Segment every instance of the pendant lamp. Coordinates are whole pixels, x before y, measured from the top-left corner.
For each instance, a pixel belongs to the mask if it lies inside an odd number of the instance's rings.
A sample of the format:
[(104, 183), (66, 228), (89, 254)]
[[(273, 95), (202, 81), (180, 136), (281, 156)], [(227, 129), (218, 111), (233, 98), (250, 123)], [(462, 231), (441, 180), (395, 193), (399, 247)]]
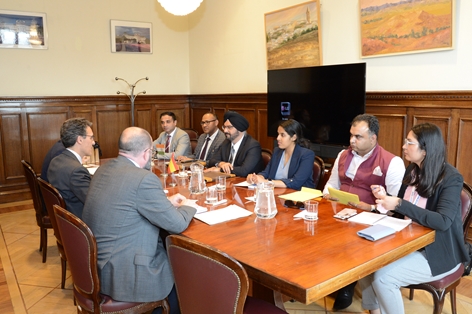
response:
[(200, 4), (203, 0), (157, 0), (165, 10), (174, 15), (181, 16), (187, 15), (188, 14), (194, 11), (198, 8)]

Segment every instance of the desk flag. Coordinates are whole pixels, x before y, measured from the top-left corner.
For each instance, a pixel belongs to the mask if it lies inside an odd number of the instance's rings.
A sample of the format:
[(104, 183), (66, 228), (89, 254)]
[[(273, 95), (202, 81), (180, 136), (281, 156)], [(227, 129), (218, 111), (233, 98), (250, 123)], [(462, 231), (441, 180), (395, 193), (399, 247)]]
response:
[(168, 168), (168, 172), (169, 174), (174, 172), (178, 169), (178, 165), (175, 159), (174, 154), (175, 153), (172, 153), (171, 158), (169, 162)]

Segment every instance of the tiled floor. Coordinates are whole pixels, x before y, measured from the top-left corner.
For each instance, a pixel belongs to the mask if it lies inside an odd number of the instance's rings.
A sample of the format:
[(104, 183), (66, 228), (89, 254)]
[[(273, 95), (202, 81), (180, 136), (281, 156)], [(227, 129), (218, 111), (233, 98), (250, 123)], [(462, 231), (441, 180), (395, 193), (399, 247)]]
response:
[[(49, 231), (48, 244), (48, 255), (46, 263), (41, 263), (41, 254), (38, 250), (39, 246), (39, 229), (35, 222), (33, 209), (9, 212), (0, 206), (0, 212), (7, 212), (0, 215), (0, 256), (2, 268), (0, 266), (0, 313), (5, 314), (62, 313), (76, 313), (76, 309), (73, 304), (70, 273), (67, 273), (66, 289), (60, 289), (60, 260), (52, 231)], [(287, 302), (285, 307), (289, 313), (296, 314), (332, 313), (333, 297), (328, 296), (310, 305)], [(406, 313), (432, 313), (432, 301), (430, 295), (422, 291), (416, 291), (414, 301), (407, 300), (407, 291), (404, 291)], [(457, 302), (459, 314), (472, 313), (472, 277), (468, 276), (462, 280), (458, 290), (458, 298)], [(341, 313), (368, 313), (361, 309), (359, 293), (357, 291), (353, 304)], [(451, 313), (449, 298), (448, 296), (442, 313)], [(30, 202), (19, 203), (20, 206), (31, 205)]]

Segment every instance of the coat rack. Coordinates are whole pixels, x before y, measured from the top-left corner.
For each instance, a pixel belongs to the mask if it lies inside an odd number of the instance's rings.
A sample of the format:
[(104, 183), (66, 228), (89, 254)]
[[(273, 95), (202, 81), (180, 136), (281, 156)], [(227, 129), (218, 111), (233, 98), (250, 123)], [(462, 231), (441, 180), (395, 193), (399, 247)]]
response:
[(130, 99), (131, 103), (131, 126), (135, 126), (134, 111), (134, 102), (136, 97), (140, 94), (146, 94), (145, 90), (140, 92), (135, 95), (134, 90), (136, 86), (140, 81), (145, 80), (149, 80), (149, 78), (148, 77), (142, 78), (137, 81), (133, 84), (132, 85), (130, 84), (125, 80), (121, 78), (115, 77), (115, 80), (121, 80), (125, 82), (131, 90), (130, 94), (124, 93), (126, 92), (117, 91), (117, 94), (125, 94)]

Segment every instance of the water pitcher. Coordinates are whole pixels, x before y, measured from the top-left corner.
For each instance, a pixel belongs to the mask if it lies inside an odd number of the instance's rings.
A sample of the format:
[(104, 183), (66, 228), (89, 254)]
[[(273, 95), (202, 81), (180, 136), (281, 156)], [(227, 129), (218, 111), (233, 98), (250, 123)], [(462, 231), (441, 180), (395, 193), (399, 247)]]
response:
[(274, 183), (270, 181), (262, 182), (257, 185), (256, 204), (254, 210), (258, 218), (266, 219), (273, 218), (277, 214), (277, 210), (276, 205), (274, 194)]
[(205, 182), (203, 172), (204, 166), (197, 162), (190, 164), (191, 177), (190, 175), (189, 185), (189, 189), (191, 194), (200, 194), (205, 192), (206, 183)]

